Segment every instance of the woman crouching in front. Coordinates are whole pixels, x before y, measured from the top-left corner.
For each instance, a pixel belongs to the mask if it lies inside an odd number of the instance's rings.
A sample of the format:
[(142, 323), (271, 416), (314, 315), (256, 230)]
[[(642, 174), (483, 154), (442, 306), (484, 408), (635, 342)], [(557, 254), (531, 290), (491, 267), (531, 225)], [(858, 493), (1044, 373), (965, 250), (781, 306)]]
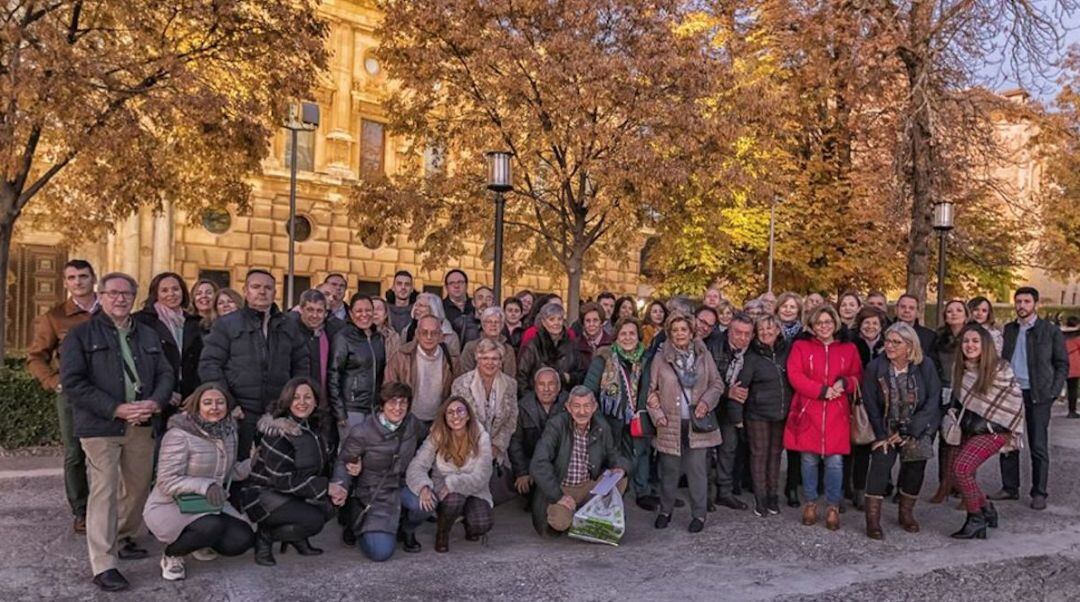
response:
[(184, 558), (190, 554), (201, 560), (212, 560), (217, 554), (236, 557), (252, 547), (254, 534), (249, 523), (226, 499), (226, 490), (230, 481), (244, 479), (248, 474), (249, 462), (236, 463), (237, 444), (236, 423), (229, 413), (229, 396), (222, 384), (205, 383), (195, 389), (182, 404), (182, 411), (169, 419), (169, 429), (162, 439), (155, 486), (148, 499), (143, 514), (146, 525), (158, 540), (166, 545), (161, 561), (162, 578), (172, 581), (186, 578)]
[(327, 470), (331, 455), (328, 441), (322, 433), (324, 421), (331, 420), (318, 402), (315, 385), (309, 377), (298, 377), (287, 382), (272, 412), (264, 415), (257, 424), (262, 437), (253, 458), (249, 486), (242, 492), (243, 508), (249, 518), (258, 524), (255, 546), (255, 562), (269, 567), (276, 564), (272, 551), (273, 541), (282, 541), (282, 553), (290, 544), (302, 555), (318, 555), (323, 551), (312, 546), (307, 540), (321, 531), (332, 510), (327, 493), (328, 485)]
[(457, 518), (462, 515), (467, 541), (477, 541), (493, 527), (492, 502), (489, 484), (493, 463), (490, 438), (480, 425), (471, 407), (461, 396), (451, 396), (442, 404), (434, 421), (430, 435), (424, 442), (407, 468), (406, 483), (410, 491), (418, 497), (423, 512), (437, 512), (437, 527), (434, 551), (443, 553), (448, 551), (450, 531)]

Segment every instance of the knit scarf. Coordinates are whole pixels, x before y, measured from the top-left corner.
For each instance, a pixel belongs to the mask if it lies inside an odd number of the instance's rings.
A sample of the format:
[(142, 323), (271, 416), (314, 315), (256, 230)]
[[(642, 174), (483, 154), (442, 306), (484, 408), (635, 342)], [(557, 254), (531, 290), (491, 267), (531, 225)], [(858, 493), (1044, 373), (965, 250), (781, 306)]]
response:
[(977, 376), (975, 370), (965, 370), (959, 389), (958, 397), (968, 412), (974, 412), (986, 420), (1009, 430), (1013, 437), (1014, 443), (1019, 443), (1025, 427), (1025, 420), (1023, 398), (1019, 386), (1010, 368), (1003, 362), (1001, 368), (997, 370), (993, 381), (985, 394), (980, 394), (974, 391), (974, 386)]
[(781, 322), (781, 332), (783, 337), (786, 341), (790, 342), (802, 331), (803, 327), (802, 323), (797, 320), (790, 322)]
[(675, 355), (674, 364), (675, 371), (682, 386), (689, 390), (695, 386), (698, 376), (696, 370), (696, 359), (693, 346), (685, 351), (679, 349), (672, 344), (672, 349)]
[(172, 309), (167, 307), (160, 302), (154, 302), (154, 308), (160, 321), (165, 324), (179, 349), (182, 345), (183, 335), (183, 331), (185, 320), (185, 315), (181, 309)]
[[(633, 352), (626, 352), (616, 344), (611, 347), (612, 352), (605, 364), (600, 385), (600, 395), (601, 409), (604, 415), (624, 420), (628, 424), (636, 409), (636, 403), (643, 367), (642, 359), (645, 349), (640, 342)], [(621, 394), (622, 388), (626, 388), (625, 404)], [(625, 374), (626, 382), (622, 382)], [(620, 407), (623, 409), (620, 416)]]
[(206, 421), (199, 414), (195, 413), (191, 415), (192, 420), (199, 429), (206, 433), (209, 438), (214, 439), (222, 440), (233, 434), (236, 429), (236, 425), (235, 421), (230, 415), (220, 420), (212, 422)]

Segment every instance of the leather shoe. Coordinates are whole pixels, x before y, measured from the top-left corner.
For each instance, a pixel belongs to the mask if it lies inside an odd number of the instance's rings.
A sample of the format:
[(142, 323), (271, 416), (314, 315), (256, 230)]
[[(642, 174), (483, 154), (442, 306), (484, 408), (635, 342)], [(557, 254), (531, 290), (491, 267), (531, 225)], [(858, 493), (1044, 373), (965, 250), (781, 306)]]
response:
[(1047, 506), (1046, 499), (1044, 496), (1034, 496), (1031, 501), (1030, 507), (1035, 510), (1045, 510)]
[(145, 549), (139, 548), (132, 539), (129, 538), (122, 541), (122, 543), (117, 552), (117, 557), (122, 560), (134, 560), (146, 558), (149, 556), (149, 552)]
[(659, 529), (663, 529), (667, 528), (671, 520), (671, 514), (658, 514), (654, 524), (654, 528)]
[(402, 547), (404, 552), (411, 553), (419, 553), (422, 548), (421, 544), (416, 540), (415, 533), (403, 533), (402, 538)]
[(1019, 500), (1019, 492), (1009, 491), (1005, 489), (1000, 490), (987, 496), (987, 498), (994, 501), (1015, 500)]
[(676, 498), (674, 503), (674, 507), (677, 508), (681, 508), (685, 506), (686, 502), (680, 498)]
[(73, 520), (73, 532), (77, 534), (86, 534), (86, 516), (75, 516)]
[(94, 576), (92, 582), (102, 590), (108, 592), (114, 592), (126, 590), (130, 587), (129, 583), (117, 569), (109, 569), (99, 574)]
[(726, 507), (735, 510), (744, 510), (748, 508), (748, 505), (737, 498), (732, 496), (717, 496), (715, 501), (717, 505)]
[(655, 512), (659, 506), (659, 499), (655, 496), (644, 495), (636, 497), (636, 503), (640, 508), (649, 512)]
[(704, 527), (704, 520), (700, 518), (694, 518), (689, 524), (688, 528), (688, 532), (693, 533), (697, 533), (702, 531)]

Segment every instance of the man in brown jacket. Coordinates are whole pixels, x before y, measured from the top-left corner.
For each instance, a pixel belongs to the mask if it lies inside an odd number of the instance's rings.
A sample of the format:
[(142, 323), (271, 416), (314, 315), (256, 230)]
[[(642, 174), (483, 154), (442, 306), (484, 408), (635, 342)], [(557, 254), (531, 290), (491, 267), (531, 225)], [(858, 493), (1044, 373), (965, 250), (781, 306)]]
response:
[(412, 414), (428, 425), (433, 422), (439, 406), (449, 395), (454, 376), (454, 367), (458, 356), (452, 356), (448, 346), (441, 344), (442, 336), (440, 320), (432, 316), (426, 316), (417, 322), (415, 339), (401, 346), (388, 360), (384, 378), (385, 383), (397, 382), (408, 384), (413, 390)]
[(27, 353), (27, 370), (45, 389), (56, 393), (55, 401), (64, 452), (64, 478), (66, 495), (74, 517), (73, 529), (77, 533), (85, 533), (87, 501), (89, 490), (86, 473), (85, 455), (74, 435), (72, 410), (62, 391), (58, 363), (60, 346), (68, 331), (74, 327), (87, 321), (98, 306), (98, 299), (94, 289), (97, 280), (92, 266), (88, 261), (73, 259), (63, 267), (64, 286), (70, 298), (45, 313), (36, 317), (33, 323), (33, 338)]

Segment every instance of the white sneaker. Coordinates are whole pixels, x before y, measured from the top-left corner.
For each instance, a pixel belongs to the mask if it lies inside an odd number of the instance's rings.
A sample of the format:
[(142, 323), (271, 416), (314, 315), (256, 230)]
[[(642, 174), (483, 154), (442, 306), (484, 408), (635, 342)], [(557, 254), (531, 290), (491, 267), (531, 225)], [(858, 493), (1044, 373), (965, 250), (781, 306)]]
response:
[(185, 566), (183, 557), (174, 557), (163, 554), (160, 563), (162, 570), (162, 577), (166, 580), (175, 581), (184, 579), (186, 575)]
[(195, 551), (191, 554), (194, 558), (200, 561), (210, 561), (215, 560), (219, 556), (217, 552), (211, 548), (204, 548)]

